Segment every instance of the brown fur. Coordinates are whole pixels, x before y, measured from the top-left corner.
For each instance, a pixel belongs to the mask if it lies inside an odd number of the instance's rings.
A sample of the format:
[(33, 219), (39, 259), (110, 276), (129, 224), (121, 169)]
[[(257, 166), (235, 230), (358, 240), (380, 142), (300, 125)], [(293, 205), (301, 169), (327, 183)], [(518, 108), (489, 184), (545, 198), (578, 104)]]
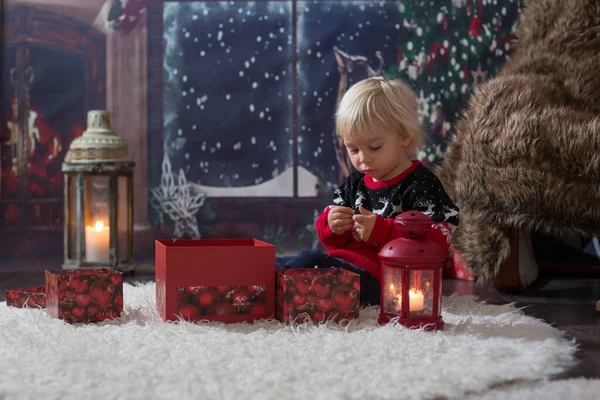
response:
[(460, 225), (453, 239), (453, 245), (462, 252), (466, 264), (484, 281), (493, 279), (510, 253), (509, 239), (512, 231), (522, 227), (527, 229), (540, 228), (545, 230), (568, 229), (592, 235), (600, 232), (600, 0), (536, 0), (528, 3), (522, 13), (517, 31), (518, 47), (498, 75), (481, 86), (472, 97), (463, 117), (456, 126), (456, 134), (437, 173), (461, 211)]

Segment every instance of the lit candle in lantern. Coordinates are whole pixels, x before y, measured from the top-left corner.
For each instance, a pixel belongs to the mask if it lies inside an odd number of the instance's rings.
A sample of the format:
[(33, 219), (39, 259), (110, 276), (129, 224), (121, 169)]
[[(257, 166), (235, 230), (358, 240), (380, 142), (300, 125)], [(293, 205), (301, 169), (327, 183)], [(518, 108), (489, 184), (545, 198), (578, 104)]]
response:
[[(424, 296), (422, 292), (418, 290), (414, 289), (409, 289), (409, 311), (414, 312), (422, 311), (424, 308)], [(400, 311), (402, 302), (402, 296), (400, 293), (397, 298), (398, 302), (398, 311)]]
[[(442, 269), (446, 262), (448, 256), (447, 251), (428, 238), (432, 228), (433, 220), (428, 216), (417, 211), (407, 211), (395, 217), (394, 223), (403, 235), (385, 244), (378, 254), (382, 266), (381, 277), (382, 306), (378, 320), (378, 324), (386, 324), (396, 320), (400, 324), (409, 328), (421, 328), (427, 330), (435, 330), (442, 329), (444, 325), (441, 313), (442, 275)], [(407, 312), (401, 312), (402, 299)], [(386, 297), (390, 294), (394, 294), (392, 300)], [(395, 289), (394, 293), (390, 284), (393, 282)]]
[(95, 226), (86, 226), (85, 233), (86, 255), (86, 260), (89, 262), (108, 262), (110, 230), (108, 226), (105, 227), (103, 221), (97, 221)]

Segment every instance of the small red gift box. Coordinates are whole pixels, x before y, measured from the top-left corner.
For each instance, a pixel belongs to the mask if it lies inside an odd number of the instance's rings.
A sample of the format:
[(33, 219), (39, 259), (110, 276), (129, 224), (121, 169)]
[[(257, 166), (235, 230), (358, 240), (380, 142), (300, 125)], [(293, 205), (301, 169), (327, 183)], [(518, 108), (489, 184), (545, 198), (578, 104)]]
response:
[(255, 239), (202, 239), (200, 240), (156, 240), (155, 245), (156, 283), (156, 301), (158, 313), (163, 320), (176, 321), (180, 318), (191, 321), (205, 320), (218, 321), (227, 323), (249, 322), (274, 316), (275, 276), (275, 246)]
[(120, 317), (123, 310), (123, 272), (107, 268), (99, 269), (55, 270), (49, 270), (45, 271), (46, 283), (46, 310), (49, 316), (61, 319), (69, 323), (92, 323)]
[(344, 320), (350, 320), (359, 317), (360, 297), (360, 278), (358, 274), (341, 268), (333, 268), (321, 269), (317, 268), (295, 269), (284, 268), (277, 271), (277, 320), (288, 323), (294, 321), (302, 323), (307, 316), (314, 322), (330, 320), (337, 322)]
[(46, 308), (46, 286), (41, 286), (39, 287), (20, 289), (10, 289), (6, 291), (6, 300), (7, 306), (10, 306), (20, 308)]

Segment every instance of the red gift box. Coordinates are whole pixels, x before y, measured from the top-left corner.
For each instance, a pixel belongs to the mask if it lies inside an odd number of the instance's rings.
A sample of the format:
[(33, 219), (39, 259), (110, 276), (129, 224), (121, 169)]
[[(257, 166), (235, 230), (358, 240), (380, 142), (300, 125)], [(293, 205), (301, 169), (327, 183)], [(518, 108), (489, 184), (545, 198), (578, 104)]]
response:
[(39, 287), (20, 289), (10, 289), (6, 291), (6, 300), (7, 306), (22, 308), (26, 307), (29, 308), (46, 308), (46, 286), (39, 286)]
[(360, 297), (360, 278), (358, 274), (341, 268), (333, 268), (321, 269), (317, 268), (295, 269), (284, 268), (277, 271), (277, 320), (288, 323), (294, 321), (302, 323), (307, 316), (314, 322), (330, 320), (337, 322), (344, 320), (350, 320), (359, 317)]
[(61, 319), (69, 323), (92, 323), (120, 317), (123, 310), (123, 272), (107, 268), (99, 269), (55, 270), (49, 270), (45, 271), (46, 283), (46, 310), (49, 316)]
[(199, 240), (156, 240), (155, 245), (156, 283), (156, 303), (158, 312), (163, 321), (176, 321), (180, 318), (191, 321), (205, 320), (218, 321), (228, 323), (249, 322), (274, 316), (275, 276), (275, 246), (255, 239), (201, 239)]

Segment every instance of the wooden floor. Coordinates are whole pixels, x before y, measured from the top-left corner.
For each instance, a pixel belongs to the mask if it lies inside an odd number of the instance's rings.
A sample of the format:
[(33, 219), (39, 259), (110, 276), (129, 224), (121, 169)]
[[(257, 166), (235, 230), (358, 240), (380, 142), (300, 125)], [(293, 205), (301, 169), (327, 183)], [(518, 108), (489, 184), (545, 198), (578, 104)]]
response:
[[(600, 298), (600, 278), (563, 278), (555, 277), (540, 280), (525, 293), (517, 295), (500, 293), (488, 286), (478, 286), (471, 282), (452, 280), (444, 280), (444, 294), (449, 295), (453, 293), (464, 295), (474, 295), (493, 304), (516, 303), (524, 308), (526, 314), (542, 319), (565, 332), (567, 337), (576, 339), (579, 344), (578, 360), (579, 364), (560, 377), (591, 377), (600, 378), (600, 313), (595, 311), (595, 304)], [(3, 259), (0, 263), (0, 301), (5, 301), (5, 289), (39, 286), (44, 284), (44, 269), (60, 269), (60, 259), (31, 260), (27, 261)], [(135, 275), (126, 277), (125, 281), (153, 281), (153, 261), (146, 260), (139, 263)]]
[(523, 308), (525, 314), (544, 320), (565, 333), (566, 337), (575, 339), (579, 345), (578, 358), (579, 364), (559, 377), (560, 378), (584, 377), (591, 378), (600, 378), (600, 312), (595, 312), (595, 304), (600, 298), (600, 278), (574, 278), (548, 277), (537, 282), (524, 293), (517, 295), (500, 293), (490, 287), (478, 287), (470, 282), (451, 280), (444, 280), (444, 294), (458, 293), (463, 295), (472, 294), (476, 295), (482, 300), (486, 300), (491, 304), (499, 304), (514, 303)]

